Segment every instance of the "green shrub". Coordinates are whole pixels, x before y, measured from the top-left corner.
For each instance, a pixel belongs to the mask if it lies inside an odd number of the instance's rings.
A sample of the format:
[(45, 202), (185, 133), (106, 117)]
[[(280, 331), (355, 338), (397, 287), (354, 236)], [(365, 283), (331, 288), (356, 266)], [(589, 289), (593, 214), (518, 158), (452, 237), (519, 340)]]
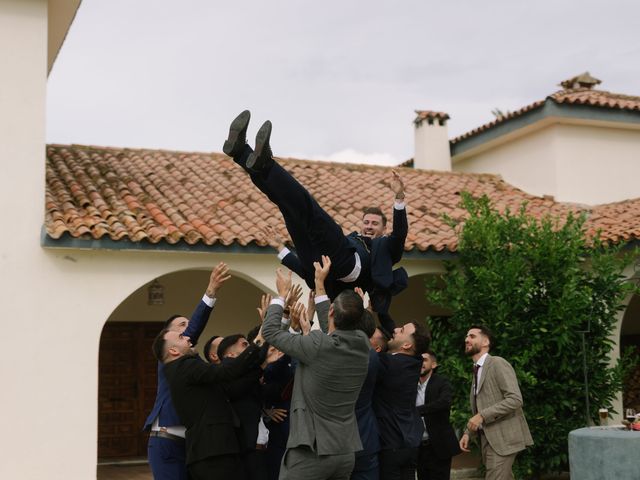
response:
[(428, 319), (433, 335), (433, 347), (441, 359), (441, 371), (451, 379), (456, 391), (452, 418), (457, 427), (464, 428), (470, 416), (469, 391), (471, 380), (471, 361), (463, 355), (464, 338), (469, 325), (483, 323), (495, 333), (496, 343), (492, 353), (506, 358), (515, 369), (523, 395), (525, 414), (536, 445), (518, 455), (515, 470), (518, 478), (537, 477), (541, 474), (568, 470), (567, 436), (570, 431), (586, 425), (585, 389), (582, 348), (584, 336), (589, 390), (589, 418), (596, 420), (598, 407), (612, 408), (612, 401), (621, 388), (622, 366), (610, 367), (610, 359), (613, 343), (611, 339), (623, 301), (633, 288), (620, 274), (630, 259), (617, 248), (608, 247), (596, 240), (589, 243), (584, 230), (584, 218), (571, 215), (560, 220), (547, 218), (537, 220), (526, 213), (523, 206), (517, 214), (496, 212), (486, 197), (475, 199), (463, 193), (463, 206), (470, 213), (459, 235), (458, 260), (446, 263), (446, 275), (428, 286), (427, 295), (431, 302), (448, 308), (453, 314), (449, 317), (432, 317)]

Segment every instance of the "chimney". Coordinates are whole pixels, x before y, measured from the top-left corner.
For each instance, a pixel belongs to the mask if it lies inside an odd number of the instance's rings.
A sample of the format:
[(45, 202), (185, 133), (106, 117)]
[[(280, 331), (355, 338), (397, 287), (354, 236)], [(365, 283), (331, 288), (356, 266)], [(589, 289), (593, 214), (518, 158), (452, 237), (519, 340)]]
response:
[(414, 121), (415, 129), (415, 143), (414, 168), (418, 169), (422, 169), (446, 171), (451, 171), (451, 159), (447, 125), (446, 124), (449, 117), (448, 113), (429, 111), (416, 111), (417, 116)]

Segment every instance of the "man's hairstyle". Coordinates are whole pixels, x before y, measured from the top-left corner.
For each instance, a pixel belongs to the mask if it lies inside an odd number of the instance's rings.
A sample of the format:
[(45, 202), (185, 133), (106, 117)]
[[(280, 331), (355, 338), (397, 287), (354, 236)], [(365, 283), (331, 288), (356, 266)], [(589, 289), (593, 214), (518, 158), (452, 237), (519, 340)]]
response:
[(381, 352), (386, 352), (388, 349), (388, 342), (390, 337), (389, 336), (382, 327), (378, 327), (378, 329), (381, 333), (381, 343), (380, 348), (381, 346)]
[(362, 299), (358, 294), (351, 290), (344, 290), (336, 297), (333, 303), (334, 323), (336, 329), (345, 330), (354, 330), (358, 328), (363, 314), (364, 309)]
[(488, 338), (489, 342), (489, 350), (490, 350), (494, 347), (495, 343), (495, 338), (493, 334), (489, 328), (487, 326), (483, 325), (472, 325), (469, 329), (469, 330), (474, 329), (479, 329), (482, 334)]
[(164, 363), (164, 356), (165, 351), (166, 341), (164, 337), (170, 330), (167, 328), (163, 328), (155, 338), (152, 344), (152, 351), (154, 356), (159, 362)]
[(367, 338), (371, 338), (374, 334), (376, 329), (376, 323), (372, 313), (368, 310), (364, 308), (363, 314), (360, 320), (360, 324), (357, 328), (361, 330), (367, 335)]
[(421, 323), (414, 321), (410, 322), (415, 326), (415, 332), (413, 333), (414, 345), (414, 353), (416, 356), (420, 356), (425, 353), (429, 350), (431, 338), (430, 333), (427, 327)]
[(224, 339), (219, 343), (217, 354), (220, 359), (222, 359), (229, 348), (235, 344), (239, 339), (245, 339), (246, 337), (242, 334), (233, 334), (235, 335), (225, 336)]
[(383, 226), (386, 226), (387, 222), (387, 218), (386, 217), (380, 208), (376, 207), (368, 207), (363, 210), (363, 217), (368, 214), (373, 214), (378, 215), (381, 217)]
[(437, 357), (433, 350), (432, 351), (429, 347), (425, 352), (422, 353), (427, 354), (433, 359), (431, 360), (437, 361)]
[(204, 348), (203, 350), (206, 361), (211, 362), (209, 355), (211, 351), (211, 347), (213, 342), (219, 337), (218, 335), (214, 335), (205, 343)]
[(171, 316), (164, 322), (164, 324), (163, 328), (170, 328), (172, 321), (180, 317), (184, 317), (184, 316), (179, 314), (175, 314)]

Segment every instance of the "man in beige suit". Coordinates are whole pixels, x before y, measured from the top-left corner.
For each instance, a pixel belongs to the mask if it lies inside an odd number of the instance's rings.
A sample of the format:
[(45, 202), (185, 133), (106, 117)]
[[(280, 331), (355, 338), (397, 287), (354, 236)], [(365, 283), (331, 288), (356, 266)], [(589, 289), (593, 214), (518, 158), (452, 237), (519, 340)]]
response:
[(460, 446), (463, 451), (469, 452), (469, 441), (471, 436), (480, 438), (483, 464), (486, 468), (486, 480), (513, 479), (512, 466), (518, 452), (533, 444), (532, 438), (522, 409), (523, 401), (515, 373), (511, 365), (503, 358), (489, 355), (489, 351), (492, 345), (492, 335), (485, 326), (471, 326), (465, 340), (465, 353), (474, 360), (474, 379), (471, 390), (470, 397), (473, 415), (467, 424), (467, 428), (460, 440)]

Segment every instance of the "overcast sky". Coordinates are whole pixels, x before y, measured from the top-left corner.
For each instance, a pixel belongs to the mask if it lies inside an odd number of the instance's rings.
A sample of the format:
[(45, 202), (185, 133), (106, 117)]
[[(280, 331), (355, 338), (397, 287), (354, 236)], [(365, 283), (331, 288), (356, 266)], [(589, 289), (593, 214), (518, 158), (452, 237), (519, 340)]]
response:
[(233, 1), (197, 0), (83, 0), (48, 80), (47, 142), (220, 152), (232, 117), (247, 107), (252, 111), (251, 140), (264, 119), (273, 120), (272, 146), (276, 155), (310, 159), (325, 158), (343, 161), (395, 164), (412, 157), (414, 109), (445, 111), (450, 114), (449, 131), (451, 138), (493, 119), (491, 109), (514, 110), (554, 92), (559, 82), (587, 70), (602, 81), (601, 89), (640, 96), (640, 3), (636, 0), (591, 1), (443, 0), (268, 0)]

